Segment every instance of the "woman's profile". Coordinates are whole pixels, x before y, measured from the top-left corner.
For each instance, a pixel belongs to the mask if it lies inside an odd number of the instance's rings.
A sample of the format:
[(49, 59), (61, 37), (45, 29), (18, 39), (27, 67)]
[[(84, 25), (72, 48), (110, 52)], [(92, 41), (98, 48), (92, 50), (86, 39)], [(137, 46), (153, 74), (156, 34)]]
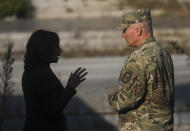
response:
[(58, 35), (54, 32), (43, 30), (37, 30), (32, 34), (27, 43), (26, 49), (26, 53), (24, 59), (24, 72), (22, 78), (22, 87), (24, 95), (25, 100), (26, 112), (26, 117), (23, 131), (49, 131), (47, 130), (56, 131), (67, 131), (67, 127), (66, 120), (63, 113), (64, 109), (71, 99), (76, 93), (75, 89), (80, 83), (86, 79), (85, 77), (87, 73), (85, 68), (78, 68), (75, 72), (71, 74), (68, 80), (66, 87), (63, 86), (51, 69), (50, 66), (51, 63), (57, 63), (61, 52), (61, 49), (59, 45), (59, 39)]

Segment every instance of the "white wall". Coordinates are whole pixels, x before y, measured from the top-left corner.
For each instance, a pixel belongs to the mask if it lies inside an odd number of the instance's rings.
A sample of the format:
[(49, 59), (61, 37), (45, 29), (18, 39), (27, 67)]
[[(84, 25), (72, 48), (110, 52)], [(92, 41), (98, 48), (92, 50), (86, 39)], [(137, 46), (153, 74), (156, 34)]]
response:
[(121, 16), (122, 14), (122, 10), (118, 10), (118, 1), (116, 0), (32, 0), (33, 4), (36, 8), (36, 18), (40, 19), (47, 18), (66, 18), (85, 17), (94, 17), (113, 16)]

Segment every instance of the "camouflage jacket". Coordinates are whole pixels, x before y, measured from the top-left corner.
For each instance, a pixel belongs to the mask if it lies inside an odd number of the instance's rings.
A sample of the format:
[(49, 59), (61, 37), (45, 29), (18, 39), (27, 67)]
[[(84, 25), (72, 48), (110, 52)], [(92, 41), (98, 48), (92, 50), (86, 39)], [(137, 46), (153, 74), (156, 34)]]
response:
[(124, 66), (121, 71), (119, 80), (120, 84), (119, 88), (114, 92), (108, 95), (109, 102), (113, 109), (118, 112), (119, 116), (119, 131), (173, 131), (173, 124), (174, 102), (174, 74), (173, 63), (170, 54), (155, 41), (154, 36), (146, 40), (137, 50), (132, 53), (126, 61)]

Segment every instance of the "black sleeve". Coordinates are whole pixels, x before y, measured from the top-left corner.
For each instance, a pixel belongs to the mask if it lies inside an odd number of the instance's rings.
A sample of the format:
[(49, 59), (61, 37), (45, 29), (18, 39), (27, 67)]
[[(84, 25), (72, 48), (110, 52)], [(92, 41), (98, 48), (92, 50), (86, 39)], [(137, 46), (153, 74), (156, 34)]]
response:
[(49, 72), (46, 76), (41, 85), (42, 85), (38, 91), (39, 95), (40, 105), (41, 103), (42, 108), (45, 112), (46, 113), (51, 117), (58, 117), (74, 95), (76, 94), (76, 90), (72, 87), (71, 86), (67, 86), (66, 88), (63, 87), (61, 83), (57, 78), (52, 72)]

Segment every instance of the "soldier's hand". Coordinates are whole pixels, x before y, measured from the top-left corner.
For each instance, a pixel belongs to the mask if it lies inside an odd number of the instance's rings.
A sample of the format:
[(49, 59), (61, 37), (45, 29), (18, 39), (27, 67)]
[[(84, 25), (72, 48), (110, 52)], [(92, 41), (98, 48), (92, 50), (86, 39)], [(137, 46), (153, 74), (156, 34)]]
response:
[(84, 68), (82, 69), (80, 66), (73, 74), (72, 71), (68, 80), (67, 85), (69, 85), (74, 88), (76, 88), (79, 84), (85, 80), (86, 80), (85, 76), (89, 73), (85, 71), (87, 70)]

